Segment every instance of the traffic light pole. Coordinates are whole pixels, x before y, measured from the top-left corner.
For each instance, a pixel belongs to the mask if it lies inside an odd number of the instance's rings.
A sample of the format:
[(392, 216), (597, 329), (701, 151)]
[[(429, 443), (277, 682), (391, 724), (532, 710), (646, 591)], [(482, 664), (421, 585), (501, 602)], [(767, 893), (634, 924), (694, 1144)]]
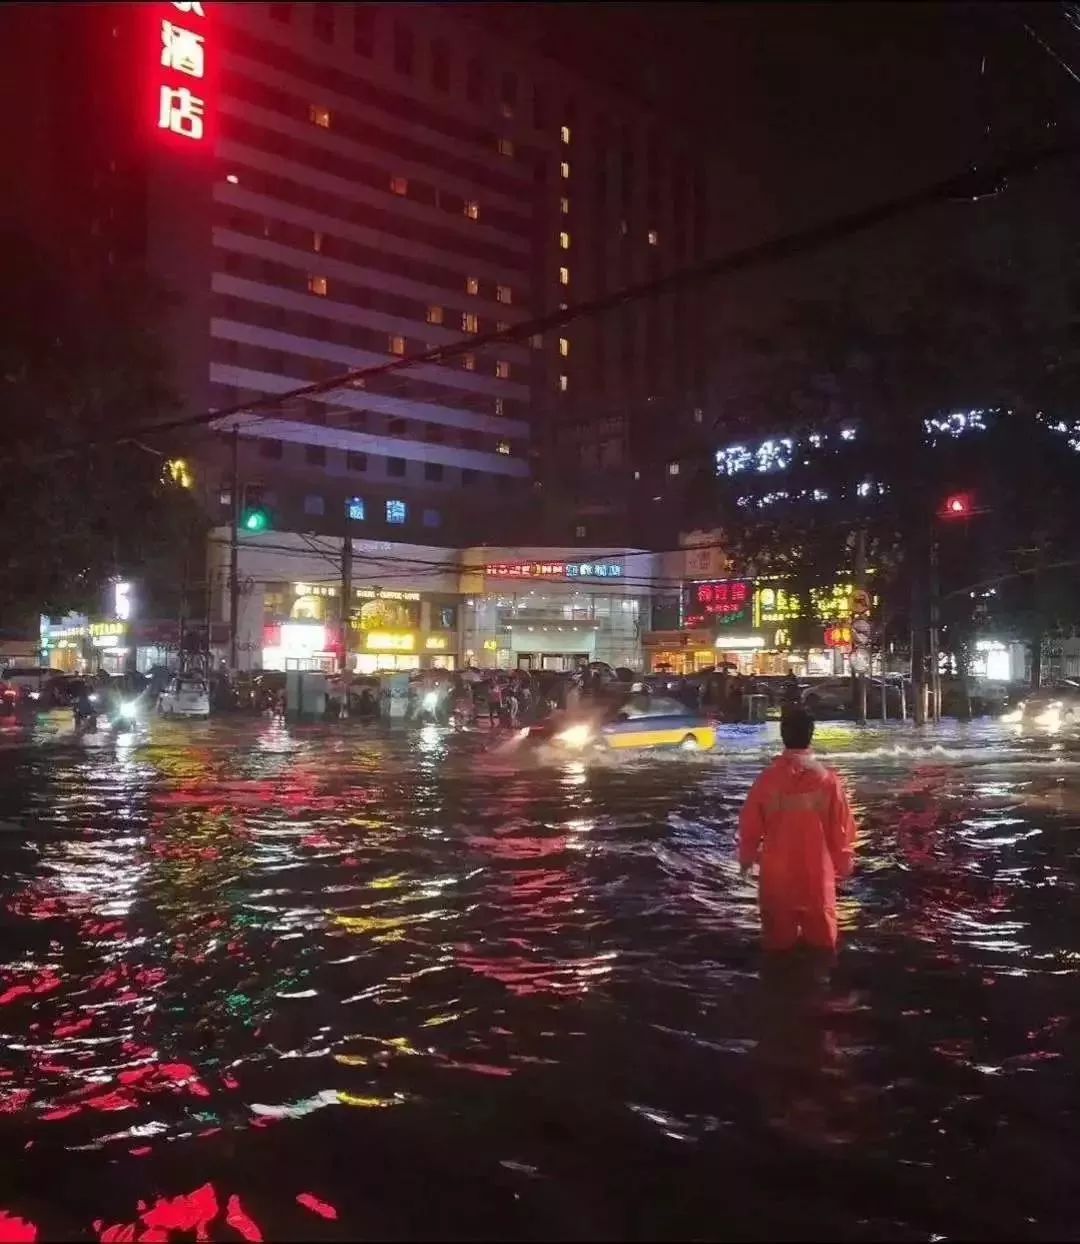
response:
[[(860, 527), (856, 534), (854, 577), (856, 591), (866, 591), (866, 533), (864, 528)], [(867, 686), (868, 676), (861, 669), (854, 673), (854, 705), (856, 722), (861, 725), (867, 722)], [(856, 649), (853, 644), (853, 656)]]
[(232, 462), (231, 504), (232, 516), (230, 538), (230, 572), (229, 577), (230, 599), (229, 632), (229, 667), (231, 672), (235, 673), (237, 669), (238, 646), (239, 575), (238, 570), (238, 537), (241, 513), (239, 454), (239, 429), (234, 426), (231, 446)]
[(936, 531), (931, 540), (929, 566), (930, 591), (929, 610), (929, 648), (931, 697), (930, 716), (934, 722), (939, 722), (941, 713), (940, 640), (940, 616), (939, 547)]

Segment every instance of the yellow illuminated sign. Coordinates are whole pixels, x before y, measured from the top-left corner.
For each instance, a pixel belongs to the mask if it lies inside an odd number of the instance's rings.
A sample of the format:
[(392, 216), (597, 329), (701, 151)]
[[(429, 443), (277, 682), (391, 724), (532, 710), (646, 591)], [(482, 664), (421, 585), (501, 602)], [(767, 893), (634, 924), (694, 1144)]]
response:
[(802, 606), (801, 598), (796, 594), (783, 588), (759, 587), (754, 593), (754, 626), (771, 625), (793, 621), (801, 616)]
[(498, 647), (497, 640), (489, 639), (483, 642), (483, 647), (485, 651), (496, 651)]
[(439, 636), (431, 635), (426, 640), (425, 647), (430, 650), (445, 650), (448, 646), (448, 639), (444, 636)]
[(366, 647), (373, 651), (402, 651), (411, 652), (415, 650), (415, 636), (410, 632), (382, 632), (374, 631), (367, 633)]
[[(800, 594), (781, 587), (761, 586), (754, 593), (754, 626), (785, 625), (800, 618), (803, 613), (803, 600)], [(850, 619), (852, 615), (854, 588), (851, 583), (841, 583), (825, 588), (811, 588), (809, 615), (815, 620), (825, 623)]]
[(119, 621), (92, 623), (89, 629), (90, 634), (94, 639), (112, 636), (122, 636), (126, 631), (126, 623)]

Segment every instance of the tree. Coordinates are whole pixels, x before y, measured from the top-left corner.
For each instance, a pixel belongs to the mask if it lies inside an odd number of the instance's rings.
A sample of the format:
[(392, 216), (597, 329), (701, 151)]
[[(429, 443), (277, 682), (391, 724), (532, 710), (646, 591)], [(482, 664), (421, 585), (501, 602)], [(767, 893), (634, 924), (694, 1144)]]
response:
[[(162, 453), (134, 439), (110, 442), (108, 438), (176, 411), (176, 401), (167, 384), (165, 362), (155, 328), (164, 300), (138, 273), (120, 269), (99, 280), (85, 273), (63, 271), (25, 236), (0, 236), (0, 275), (10, 308), (0, 340), (0, 413), (4, 429), (4, 486), (0, 493), (0, 538), (5, 572), (0, 624), (34, 627), (38, 612), (99, 611), (106, 581), (138, 572), (147, 560), (169, 558), (178, 532), (198, 525), (196, 502), (165, 469)], [(85, 445), (91, 437), (106, 441), (97, 448)]]
[[(847, 299), (793, 306), (778, 331), (754, 344), (760, 366), (736, 416), (735, 428), (744, 431), (743, 453), (728, 454), (729, 475), (717, 475), (707, 502), (710, 519), (724, 527), (737, 560), (748, 566), (822, 584), (853, 568), (854, 532), (863, 531), (875, 587), (887, 602), (895, 624), (907, 612), (919, 637), (928, 621), (930, 547), (936, 544), (944, 590), (1014, 571), (1023, 548), (1038, 548), (1043, 567), (1067, 559), (1080, 512), (1074, 480), (1079, 461), (1069, 444), (1071, 421), (1059, 432), (1056, 412), (1076, 410), (1080, 376), (1075, 316), (1056, 317), (1035, 307), (1022, 290), (961, 268), (930, 279), (905, 307), (877, 320)], [(1025, 623), (1029, 633), (1080, 619), (1080, 597), (1058, 593), (1053, 615), (1043, 612)], [(973, 618), (952, 601), (947, 621), (955, 651), (963, 656), (971, 648)], [(958, 524), (939, 516), (944, 497), (959, 490), (974, 497), (976, 514)]]

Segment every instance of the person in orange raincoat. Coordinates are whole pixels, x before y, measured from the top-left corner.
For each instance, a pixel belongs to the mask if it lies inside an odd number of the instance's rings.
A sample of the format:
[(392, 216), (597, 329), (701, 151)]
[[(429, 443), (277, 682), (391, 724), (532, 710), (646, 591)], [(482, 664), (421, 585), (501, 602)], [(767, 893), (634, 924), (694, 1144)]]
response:
[(739, 829), (739, 863), (744, 877), (755, 862), (760, 863), (759, 896), (764, 949), (778, 951), (793, 949), (801, 939), (815, 949), (834, 951), (837, 943), (836, 878), (850, 876), (853, 864), (855, 824), (842, 783), (836, 774), (819, 762), (810, 750), (815, 721), (803, 707), (786, 710), (781, 719), (781, 734), (786, 750), (755, 780), (741, 813)]

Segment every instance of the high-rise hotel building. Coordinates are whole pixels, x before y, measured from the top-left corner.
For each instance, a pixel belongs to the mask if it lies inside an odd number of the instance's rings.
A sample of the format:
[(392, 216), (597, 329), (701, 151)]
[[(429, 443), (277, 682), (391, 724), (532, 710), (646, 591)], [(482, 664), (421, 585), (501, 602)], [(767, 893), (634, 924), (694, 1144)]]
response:
[[(9, 50), (6, 113), (27, 123), (9, 127), (7, 167), (21, 169), (6, 207), (82, 259), (95, 247), (103, 262), (142, 253), (153, 275), (180, 296), (167, 328), (177, 384), (187, 410), (223, 409), (508, 326), (692, 262), (708, 250), (708, 173), (678, 146), (677, 133), (637, 105), (484, 28), (473, 5), (191, 3), (9, 5), (0, 14)], [(243, 480), (263, 486), (278, 530), (340, 532), (345, 521), (366, 535), (428, 543), (599, 538), (571, 508), (544, 505), (544, 486), (630, 471), (635, 419), (648, 418), (652, 401), (692, 409), (703, 382), (698, 316), (689, 295), (642, 302), (544, 334), (375, 377), (241, 420)], [(210, 435), (192, 443), (199, 482), (225, 522), (229, 472), (225, 440)]]
[[(501, 22), (486, 21), (484, 6), (443, 4), (224, 3), (182, 3), (0, 5), (7, 68), (0, 80), (6, 189), (0, 200), (0, 223), (23, 230), (75, 266), (136, 265), (173, 295), (162, 329), (183, 413), (230, 411), (325, 379), (511, 327), (692, 263), (709, 253), (709, 174), (680, 128), (515, 35), (516, 8), (500, 5)], [(277, 626), (340, 621), (334, 562), (347, 536), (357, 560), (354, 584), (364, 602), (409, 592), (402, 624), (416, 642), (455, 652), (456, 609), (491, 612), (491, 633), (474, 621), (476, 654), (463, 645), (457, 659), (512, 660), (552, 622), (550, 641), (571, 663), (618, 617), (612, 658), (630, 662), (644, 583), (613, 589), (597, 576), (616, 574), (608, 554), (645, 546), (652, 515), (635, 511), (625, 490), (659, 431), (700, 408), (705, 354), (694, 296), (670, 294), (509, 342), (487, 345), (191, 429), (182, 451), (212, 520), (213, 618), (228, 617), (227, 552), (233, 505), (232, 441), (237, 430), (240, 488), (269, 511), (272, 531), (243, 539), (240, 665), (266, 663)], [(464, 573), (480, 546), (499, 547), (496, 562), (517, 564), (506, 549), (551, 549), (543, 574), (573, 575), (572, 600), (509, 643), (533, 590)], [(566, 638), (565, 609), (582, 634)]]

